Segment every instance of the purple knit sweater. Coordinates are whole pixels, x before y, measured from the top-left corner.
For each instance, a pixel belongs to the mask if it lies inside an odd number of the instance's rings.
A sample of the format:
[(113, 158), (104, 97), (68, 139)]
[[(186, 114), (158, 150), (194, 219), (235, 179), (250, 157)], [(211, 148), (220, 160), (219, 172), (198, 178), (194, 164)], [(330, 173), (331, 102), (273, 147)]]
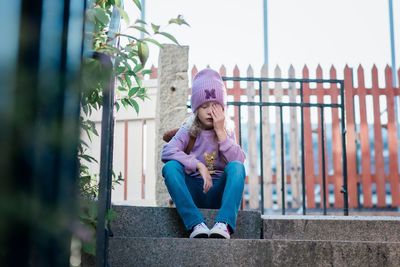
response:
[[(197, 176), (199, 175), (196, 164), (200, 161), (207, 166), (207, 163), (205, 159), (206, 156), (214, 155), (215, 160), (212, 160), (213, 169), (217, 175), (223, 171), (227, 163), (233, 161), (239, 161), (243, 163), (245, 159), (245, 155), (242, 149), (236, 142), (234, 132), (228, 134), (227, 138), (222, 142), (218, 142), (216, 134), (214, 130), (202, 130), (198, 135), (192, 150), (188, 156), (184, 151), (187, 146), (190, 139), (188, 129), (181, 127), (174, 137), (163, 147), (161, 158), (164, 163), (170, 160), (175, 160), (183, 164), (185, 168), (185, 172), (193, 176)], [(210, 166), (210, 160), (208, 164)]]

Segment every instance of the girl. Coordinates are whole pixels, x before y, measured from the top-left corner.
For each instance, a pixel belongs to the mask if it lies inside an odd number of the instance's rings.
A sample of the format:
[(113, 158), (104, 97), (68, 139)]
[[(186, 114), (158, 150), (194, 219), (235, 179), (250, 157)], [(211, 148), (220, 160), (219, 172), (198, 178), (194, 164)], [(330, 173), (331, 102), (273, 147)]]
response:
[[(243, 192), (245, 176), (245, 171), (243, 163), (245, 158), (244, 152), (236, 142), (232, 124), (228, 124), (224, 113), (226, 106), (226, 90), (220, 75), (214, 70), (208, 68), (201, 71), (195, 76), (192, 86), (191, 106), (193, 113), (171, 140), (164, 147), (162, 153), (162, 161), (166, 163), (162, 170), (165, 183), (178, 212), (187, 230), (191, 231), (190, 238), (204, 238), (209, 237), (230, 239), (230, 235), (235, 231), (237, 215)], [(207, 227), (199, 208), (219, 209), (215, 224), (211, 230)], [(191, 139), (195, 141), (191, 150), (186, 155), (185, 151)]]

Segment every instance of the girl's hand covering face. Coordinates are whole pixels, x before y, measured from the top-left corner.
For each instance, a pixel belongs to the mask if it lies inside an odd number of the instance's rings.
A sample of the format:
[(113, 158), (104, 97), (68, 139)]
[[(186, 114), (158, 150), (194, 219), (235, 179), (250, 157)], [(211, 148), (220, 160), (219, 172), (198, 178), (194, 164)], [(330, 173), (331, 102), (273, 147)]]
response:
[(224, 131), (225, 123), (225, 116), (224, 111), (221, 105), (219, 104), (212, 104), (211, 109), (211, 115), (213, 119), (213, 123), (214, 129), (216, 132), (220, 131)]

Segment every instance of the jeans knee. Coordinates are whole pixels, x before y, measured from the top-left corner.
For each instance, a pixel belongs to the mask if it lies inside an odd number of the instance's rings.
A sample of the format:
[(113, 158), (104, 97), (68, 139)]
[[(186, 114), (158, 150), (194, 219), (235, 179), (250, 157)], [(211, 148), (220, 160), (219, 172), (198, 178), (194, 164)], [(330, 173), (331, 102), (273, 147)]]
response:
[(243, 178), (245, 177), (245, 170), (244, 165), (242, 162), (238, 161), (232, 161), (228, 163), (225, 168), (225, 171), (227, 174), (232, 173), (236, 174), (235, 176)]
[(171, 160), (167, 162), (166, 162), (162, 169), (162, 176), (165, 178), (169, 177), (168, 176), (168, 174), (171, 174), (175, 172), (179, 172), (183, 169), (183, 165), (179, 162), (175, 160)]

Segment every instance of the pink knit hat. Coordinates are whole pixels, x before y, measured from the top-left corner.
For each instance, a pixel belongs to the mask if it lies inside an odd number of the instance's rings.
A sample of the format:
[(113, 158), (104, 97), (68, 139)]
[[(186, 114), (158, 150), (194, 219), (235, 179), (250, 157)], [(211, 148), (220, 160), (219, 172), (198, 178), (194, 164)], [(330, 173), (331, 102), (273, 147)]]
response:
[(200, 106), (206, 102), (213, 101), (217, 102), (225, 108), (226, 104), (226, 89), (219, 73), (214, 70), (210, 68), (206, 68), (197, 73), (193, 80), (192, 85), (191, 108), (194, 113), (198, 108)]

